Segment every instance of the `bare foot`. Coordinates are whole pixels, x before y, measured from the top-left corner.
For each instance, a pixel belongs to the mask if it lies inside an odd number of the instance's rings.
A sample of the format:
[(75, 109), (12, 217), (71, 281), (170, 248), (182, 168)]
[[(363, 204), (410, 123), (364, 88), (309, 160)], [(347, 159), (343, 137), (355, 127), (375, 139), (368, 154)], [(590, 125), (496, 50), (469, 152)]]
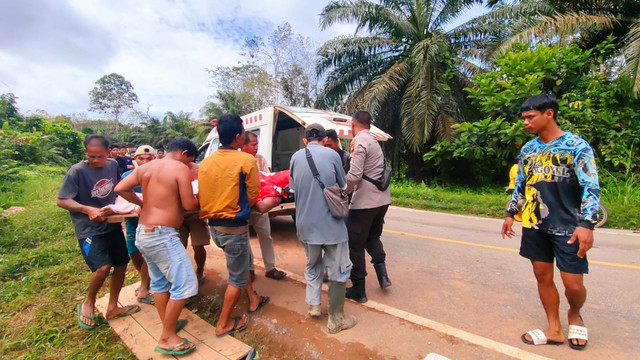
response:
[(270, 299), (268, 296), (263, 296), (259, 295), (255, 292), (254, 291), (254, 296), (249, 296), (249, 313), (252, 313), (256, 311), (264, 305), (268, 303), (269, 303)]
[[(571, 309), (569, 309), (568, 314), (568, 324), (571, 325), (584, 326), (584, 322), (579, 312), (574, 314)], [(571, 343), (574, 345), (583, 346), (587, 344), (587, 340), (581, 339), (570, 339)]]
[(137, 305), (128, 305), (124, 307), (117, 307), (111, 310), (108, 310), (106, 314), (106, 318), (107, 320), (111, 320), (125, 316), (131, 315), (140, 311), (140, 307)]
[[(245, 313), (241, 318), (235, 318), (229, 319), (223, 328), (216, 327), (215, 332), (217, 336), (221, 336), (229, 332), (245, 328), (249, 320)], [(236, 323), (235, 319), (240, 319)]]

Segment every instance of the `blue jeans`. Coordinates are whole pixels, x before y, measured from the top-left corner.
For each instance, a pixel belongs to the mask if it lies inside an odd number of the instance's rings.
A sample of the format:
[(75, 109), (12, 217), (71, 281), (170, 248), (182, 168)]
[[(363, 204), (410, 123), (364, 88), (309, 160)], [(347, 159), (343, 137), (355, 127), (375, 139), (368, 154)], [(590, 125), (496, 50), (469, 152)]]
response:
[(150, 287), (153, 292), (159, 293), (169, 291), (171, 300), (184, 300), (198, 294), (198, 284), (195, 272), (187, 253), (179, 238), (177, 230), (171, 227), (159, 226), (148, 226), (140, 224), (136, 231), (136, 240), (135, 244), (147, 262), (151, 283)]

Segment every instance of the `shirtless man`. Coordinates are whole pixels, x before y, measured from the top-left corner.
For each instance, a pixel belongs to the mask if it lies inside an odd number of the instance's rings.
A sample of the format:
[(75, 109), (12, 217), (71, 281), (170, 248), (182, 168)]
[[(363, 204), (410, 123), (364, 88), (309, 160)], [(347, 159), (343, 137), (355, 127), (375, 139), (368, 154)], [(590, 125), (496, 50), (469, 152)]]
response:
[[(195, 344), (176, 335), (186, 324), (186, 320), (177, 320), (187, 299), (198, 294), (198, 285), (196, 276), (186, 251), (180, 240), (177, 229), (182, 225), (185, 210), (190, 211), (197, 209), (199, 205), (198, 200), (194, 197), (191, 185), (191, 173), (188, 164), (194, 160), (198, 150), (191, 141), (185, 138), (176, 138), (169, 144), (164, 161), (153, 161), (136, 168), (133, 173), (120, 182), (115, 190), (121, 196), (131, 202), (141, 206), (136, 239), (136, 245), (146, 260), (148, 265), (155, 305), (163, 324), (163, 329), (155, 351), (166, 354), (179, 355), (189, 353), (195, 349)], [(136, 196), (133, 190), (138, 185), (142, 185), (143, 202)]]

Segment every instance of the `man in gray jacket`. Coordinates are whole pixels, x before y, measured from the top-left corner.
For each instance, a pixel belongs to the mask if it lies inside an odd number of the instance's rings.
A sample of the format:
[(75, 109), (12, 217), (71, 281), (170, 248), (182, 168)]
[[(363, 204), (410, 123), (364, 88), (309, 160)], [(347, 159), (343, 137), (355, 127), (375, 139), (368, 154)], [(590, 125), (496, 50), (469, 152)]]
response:
[[(307, 257), (307, 263), (305, 268), (306, 290), (306, 301), (310, 306), (308, 312), (310, 316), (317, 317), (321, 316), (321, 298), (323, 271), (326, 266), (329, 282), (329, 317), (327, 325), (328, 332), (333, 334), (353, 327), (357, 322), (355, 317), (345, 315), (343, 309), (345, 298), (346, 282), (350, 274), (351, 266), (348, 250), (348, 235), (344, 220), (333, 217), (327, 204), (320, 181), (328, 188), (337, 183), (341, 188), (346, 185), (345, 177), (340, 158), (336, 152), (331, 149), (323, 147), (321, 143), (326, 136), (325, 129), (320, 124), (311, 124), (306, 127), (304, 142), (307, 148), (299, 150), (292, 156), (290, 166), (290, 189), (295, 192), (296, 217), (297, 235), (304, 247)], [(319, 177), (314, 177), (310, 162), (314, 164)]]
[(381, 178), (385, 165), (385, 160), (383, 152), (374, 135), (370, 132), (371, 122), (371, 115), (365, 111), (357, 111), (352, 118), (352, 128), (354, 135), (352, 146), (351, 162), (350, 169), (347, 175), (347, 184), (346, 193), (353, 192), (347, 223), (349, 239), (350, 258), (353, 264), (351, 279), (353, 286), (346, 291), (346, 297), (361, 303), (367, 302), (365, 287), (366, 268), (365, 259), (365, 250), (369, 253), (381, 288), (389, 287), (391, 283), (388, 277), (385, 262), (386, 257), (380, 237), (383, 229), (384, 217), (391, 202), (390, 189), (380, 190), (371, 182), (366, 180), (363, 175), (373, 179)]

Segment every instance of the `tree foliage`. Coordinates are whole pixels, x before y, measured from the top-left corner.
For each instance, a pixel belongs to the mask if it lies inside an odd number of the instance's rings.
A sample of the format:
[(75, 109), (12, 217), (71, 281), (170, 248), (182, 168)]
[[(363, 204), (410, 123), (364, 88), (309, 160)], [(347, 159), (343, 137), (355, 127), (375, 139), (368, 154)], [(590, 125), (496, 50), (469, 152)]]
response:
[(272, 77), (273, 81), (269, 84), (273, 99), (272, 103), (278, 105), (301, 106), (310, 106), (315, 100), (318, 87), (319, 79), (315, 72), (317, 57), (315, 46), (311, 39), (295, 33), (289, 23), (280, 24), (265, 40), (259, 36), (254, 36), (246, 40), (243, 53), (248, 63), (260, 66)]
[(207, 102), (200, 112), (202, 117), (210, 120), (229, 113), (243, 115), (260, 109), (267, 106), (271, 103), (272, 97), (271, 85), (273, 78), (262, 68), (256, 65), (246, 65), (227, 67), (217, 67), (214, 69), (207, 69), (212, 81), (212, 85), (218, 89), (212, 100)]
[(5, 177), (11, 175), (18, 164), (59, 164), (66, 165), (80, 160), (83, 152), (82, 140), (84, 135), (74, 129), (69, 118), (63, 116), (51, 117), (45, 113), (39, 113), (27, 116), (22, 116), (16, 107), (17, 99), (14, 94), (2, 94), (0, 98), (0, 174), (0, 180), (6, 180)]
[(90, 92), (90, 111), (96, 111), (105, 115), (113, 117), (117, 126), (121, 117), (121, 115), (138, 103), (138, 99), (131, 83), (125, 79), (122, 75), (112, 73), (102, 77), (96, 81), (96, 86)]
[(483, 1), (433, 0), (421, 0), (409, 2), (400, 0), (371, 1), (361, 0), (334, 0), (324, 7), (320, 26), (324, 29), (336, 23), (351, 23), (357, 25), (357, 34), (327, 41), (319, 50), (320, 58), (317, 71), (327, 76), (321, 99), (325, 106), (342, 109), (350, 112), (359, 107), (368, 110), (379, 120), (378, 125), (386, 129), (398, 129), (391, 135), (403, 137), (407, 149), (413, 152), (419, 152), (428, 140), (448, 139), (452, 136), (451, 128), (461, 117), (461, 105), (465, 103), (463, 88), (470, 85), (469, 76), (480, 69), (462, 54), (462, 50), (474, 48), (474, 44), (461, 29), (445, 30), (446, 26), (467, 8)]
[(524, 131), (522, 120), (518, 116), (520, 106), (528, 97), (541, 93), (555, 93), (560, 104), (559, 121), (563, 129), (572, 131), (588, 140), (593, 147), (600, 167), (612, 171), (623, 171), (629, 167), (636, 172), (640, 169), (631, 159), (637, 159), (640, 154), (638, 147), (640, 136), (640, 104), (624, 94), (630, 89), (630, 80), (625, 77), (611, 80), (598, 70), (606, 57), (613, 49), (613, 38), (608, 40), (589, 50), (580, 49), (577, 45), (549, 47), (540, 45), (534, 48), (519, 44), (496, 59), (496, 70), (477, 75), (473, 79), (475, 85), (467, 89), (474, 103), (480, 110), (478, 121), (455, 125), (456, 136), (450, 141), (439, 141), (423, 158), (437, 170), (436, 174), (443, 181), (467, 181), (473, 183), (500, 183), (506, 181), (508, 169), (521, 146), (534, 136)]
[[(162, 147), (166, 147), (171, 140), (176, 137), (186, 137), (199, 144), (203, 141), (208, 133), (208, 131), (203, 131), (198, 127), (202, 126), (202, 122), (195, 121), (189, 112), (180, 111), (178, 112), (166, 112), (161, 119), (142, 113), (137, 113), (139, 120), (139, 124), (124, 124), (120, 126), (120, 131), (116, 132), (113, 122), (101, 120), (85, 120), (77, 119), (73, 121), (74, 127), (85, 134), (100, 134), (107, 135), (112, 142), (125, 144), (131, 146), (149, 145), (155, 148)], [(210, 130), (210, 125), (207, 130)]]
[(515, 1), (497, 0), (490, 2), (490, 5), (497, 5), (494, 11), (474, 20), (469, 24), (479, 33), (495, 29), (497, 25), (508, 24), (507, 28), (499, 32), (493, 32), (493, 40), (485, 52), (490, 57), (503, 52), (517, 42), (531, 44), (538, 42), (548, 43), (575, 43), (586, 49), (593, 48), (611, 35), (615, 36), (617, 52), (613, 55), (622, 57), (623, 63), (617, 74), (629, 76), (632, 81), (633, 93), (637, 96), (640, 92), (640, 1), (634, 0), (522, 0)]
[(242, 52), (243, 60), (239, 66), (219, 67), (207, 70), (216, 92), (200, 111), (201, 117), (211, 120), (223, 114), (230, 113), (243, 115), (260, 109), (270, 105), (311, 106), (315, 101), (319, 79), (315, 73), (316, 54), (314, 46), (310, 39), (295, 33), (290, 24), (284, 23), (276, 28), (266, 39), (256, 35), (245, 40)]

